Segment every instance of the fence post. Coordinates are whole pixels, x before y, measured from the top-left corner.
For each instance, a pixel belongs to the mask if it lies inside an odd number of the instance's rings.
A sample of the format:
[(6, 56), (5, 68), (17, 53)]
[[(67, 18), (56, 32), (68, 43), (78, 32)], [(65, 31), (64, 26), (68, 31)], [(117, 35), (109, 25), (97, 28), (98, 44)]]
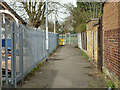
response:
[(67, 39), (66, 34), (65, 32), (65, 45), (67, 43)]
[(1, 38), (2, 32), (1, 28), (2, 30), (2, 24), (0, 20), (0, 90), (2, 89), (2, 47), (1, 49), (2, 45), (2, 39)]
[(5, 77), (6, 81), (5, 79), (6, 83), (6, 86), (8, 86), (8, 59), (7, 54), (8, 47), (7, 43), (8, 45), (7, 40), (7, 32), (8, 30), (7, 23), (5, 23)]
[(13, 54), (12, 52), (13, 56), (13, 63), (12, 61), (13, 65), (13, 85), (16, 89), (16, 24), (17, 23), (13, 22), (12, 27), (14, 28), (12, 30), (13, 34), (12, 32), (13, 36), (12, 34), (13, 38), (12, 36), (13, 43), (12, 41), (13, 45), (12, 48), (13, 46), (12, 50), (13, 48)]
[(20, 25), (19, 36), (19, 61), (20, 59), (19, 66), (20, 71), (19, 69), (20, 73), (20, 76), (22, 79), (23, 82), (24, 73), (23, 68), (23, 30), (22, 25)]
[(44, 32), (45, 34), (44, 30), (42, 30), (42, 34), (43, 44), (43, 57), (44, 55), (43, 59), (45, 56), (45, 37)]
[(11, 23), (11, 74), (12, 84), (13, 86), (13, 23)]
[(69, 44), (71, 44), (71, 36), (69, 32)]
[(59, 43), (59, 34), (55, 34), (57, 35), (57, 47)]

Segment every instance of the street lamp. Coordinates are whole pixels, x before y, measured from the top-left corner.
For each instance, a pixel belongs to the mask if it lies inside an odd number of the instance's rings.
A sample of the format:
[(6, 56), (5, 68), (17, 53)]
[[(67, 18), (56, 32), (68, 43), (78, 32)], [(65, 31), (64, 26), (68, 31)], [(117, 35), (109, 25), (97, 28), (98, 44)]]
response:
[(55, 6), (55, 15), (54, 26), (54, 33), (56, 33), (56, 13), (57, 11)]
[(48, 11), (47, 0), (46, 1), (46, 61), (48, 61), (49, 57), (49, 47), (48, 34)]

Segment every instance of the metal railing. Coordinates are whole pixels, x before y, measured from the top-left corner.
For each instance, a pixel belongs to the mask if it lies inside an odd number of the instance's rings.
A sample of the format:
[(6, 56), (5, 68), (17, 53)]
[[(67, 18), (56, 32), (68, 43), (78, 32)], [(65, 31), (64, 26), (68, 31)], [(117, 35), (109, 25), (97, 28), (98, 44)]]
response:
[[(2, 36), (2, 38), (0, 38), (0, 61), (0, 77), (1, 83), (0, 81), (1, 87), (4, 86), (6, 87), (11, 86), (16, 87), (17, 82), (21, 80), (23, 80), (24, 77), (36, 67), (36, 65), (40, 64), (40, 62), (42, 62), (45, 57), (46, 52), (45, 47), (45, 31), (40, 30), (31, 28), (26, 26), (20, 25), (15, 25), (17, 24), (13, 22), (12, 24), (8, 25), (9, 24), (2, 25), (2, 23), (0, 20), (0, 36)], [(58, 41), (59, 35), (51, 32), (49, 32), (49, 54), (53, 52), (53, 51), (58, 45)], [(5, 39), (5, 45), (6, 46), (2, 47), (3, 41), (2, 43), (2, 39)], [(3, 85), (3, 81), (5, 81), (5, 85)], [(8, 39), (10, 39), (10, 42), (8, 42)]]
[(67, 33), (59, 35), (59, 39), (64, 39), (65, 40), (65, 44), (77, 44), (78, 42), (77, 34), (74, 34)]

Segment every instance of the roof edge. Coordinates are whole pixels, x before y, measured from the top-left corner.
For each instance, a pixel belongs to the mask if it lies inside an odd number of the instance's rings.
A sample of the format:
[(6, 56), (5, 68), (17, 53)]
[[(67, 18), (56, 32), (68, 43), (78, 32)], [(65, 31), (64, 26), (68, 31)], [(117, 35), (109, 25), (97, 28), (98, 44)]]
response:
[(27, 23), (14, 11), (4, 0), (0, 0), (1, 3), (14, 15), (22, 24), (26, 25)]
[(88, 23), (91, 21), (98, 21), (100, 19), (96, 18), (92, 18), (94, 19), (89, 19), (89, 20), (85, 22)]
[(95, 23), (92, 25), (95, 26), (99, 25), (99, 22)]

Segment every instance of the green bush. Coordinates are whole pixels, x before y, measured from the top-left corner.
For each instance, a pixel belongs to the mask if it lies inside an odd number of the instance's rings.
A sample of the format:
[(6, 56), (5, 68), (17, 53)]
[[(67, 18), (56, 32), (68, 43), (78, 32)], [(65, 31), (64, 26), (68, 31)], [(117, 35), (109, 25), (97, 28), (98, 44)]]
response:
[(111, 88), (115, 88), (114, 85), (114, 84), (111, 80), (107, 80), (106, 83), (109, 89), (111, 86)]
[(86, 31), (86, 25), (87, 24), (83, 23), (81, 24), (76, 28), (77, 32), (82, 32)]

